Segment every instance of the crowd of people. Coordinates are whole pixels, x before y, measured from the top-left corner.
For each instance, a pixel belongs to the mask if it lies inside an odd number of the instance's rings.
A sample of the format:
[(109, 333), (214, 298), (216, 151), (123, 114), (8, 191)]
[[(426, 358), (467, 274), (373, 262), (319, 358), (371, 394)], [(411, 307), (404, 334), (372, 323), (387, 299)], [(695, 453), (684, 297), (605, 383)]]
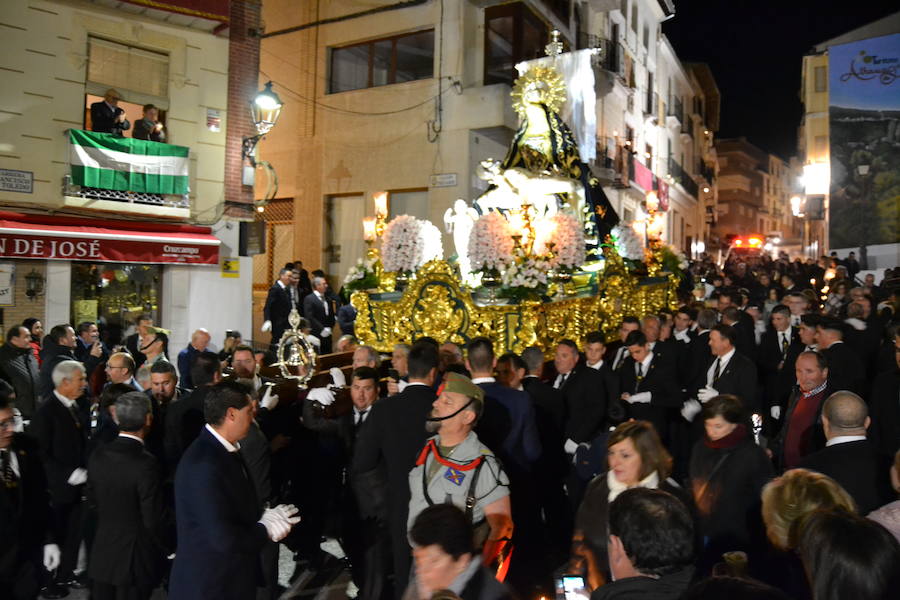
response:
[(346, 358), (346, 368), (323, 369), (305, 390), (274, 377), (272, 351), (244, 344), (239, 332), (229, 330), (220, 352), (211, 351), (209, 332), (199, 328), (173, 361), (168, 356), (168, 333), (145, 314), (136, 319), (133, 333), (108, 348), (96, 323), (54, 325), (46, 336), (33, 318), (9, 330), (0, 355), (0, 591), (11, 598), (63, 597), (70, 587), (90, 587), (94, 599), (146, 598), (162, 587), (172, 599), (279, 597), (278, 552), (292, 551), (298, 569), (323, 579), (333, 566), (350, 568), (348, 595), (367, 599), (498, 598), (569, 594), (595, 598), (859, 598), (900, 597), (900, 307), (893, 273), (855, 283), (858, 266), (828, 258), (810, 264), (782, 259), (751, 264), (735, 261), (722, 270), (706, 259), (691, 265), (678, 310), (623, 316), (613, 336), (599, 332), (503, 354), (490, 339), (414, 339), (385, 356), (352, 337), (352, 315), (320, 271), (307, 277), (299, 264), (287, 264), (267, 296), (264, 328), (278, 341), (296, 309), (323, 355), (341, 329), (334, 359)]

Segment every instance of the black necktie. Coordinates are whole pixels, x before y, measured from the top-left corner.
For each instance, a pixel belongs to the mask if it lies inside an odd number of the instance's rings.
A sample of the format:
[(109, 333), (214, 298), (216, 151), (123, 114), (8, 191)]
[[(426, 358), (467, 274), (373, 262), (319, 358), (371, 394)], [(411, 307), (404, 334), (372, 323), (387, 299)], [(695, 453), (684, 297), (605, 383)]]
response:
[(67, 407), (69, 411), (73, 418), (75, 425), (78, 429), (81, 429), (82, 425), (78, 412), (78, 409), (75, 403), (74, 403)]
[(642, 363), (638, 362), (637, 365), (637, 369), (635, 387), (635, 392), (637, 392), (643, 378), (643, 367)]
[(568, 376), (568, 373), (564, 374), (561, 374), (559, 383), (557, 387), (557, 389), (561, 389), (563, 387)]
[(10, 452), (8, 449), (0, 450), (0, 474), (7, 489), (14, 488), (17, 486), (18, 479), (12, 467)]
[(720, 375), (721, 359), (717, 357), (715, 364), (715, 366), (713, 376), (713, 383), (716, 383)]
[(788, 350), (789, 344), (787, 337), (787, 333), (785, 332), (781, 333), (782, 337), (782, 341), (781, 345), (782, 355), (783, 357), (786, 356)]
[(356, 417), (355, 426), (357, 427), (361, 426), (364, 422), (368, 409), (364, 410), (356, 413)]

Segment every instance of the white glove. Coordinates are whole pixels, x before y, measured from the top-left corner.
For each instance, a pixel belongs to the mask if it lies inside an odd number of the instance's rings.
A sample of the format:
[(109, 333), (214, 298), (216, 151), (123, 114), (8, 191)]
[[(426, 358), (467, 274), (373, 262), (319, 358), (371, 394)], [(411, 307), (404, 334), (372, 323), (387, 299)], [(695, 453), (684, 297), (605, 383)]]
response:
[(321, 342), (319, 338), (315, 336), (311, 335), (307, 335), (306, 338), (307, 341), (314, 346), (317, 351), (320, 348)]
[(57, 544), (51, 544), (53, 543), (44, 545), (43, 550), (43, 564), (47, 571), (54, 571), (60, 564), (60, 550)]
[(267, 386), (267, 389), (260, 402), (260, 408), (273, 409), (278, 405), (279, 400), (279, 396), (273, 392), (275, 386)]
[(333, 384), (338, 387), (346, 387), (346, 379), (344, 374), (341, 369), (336, 367), (332, 367), (329, 371), (333, 381)]
[(301, 517), (297, 514), (299, 510), (297, 507), (291, 504), (281, 504), (271, 509), (292, 525), (293, 525), (301, 521)]
[(578, 448), (578, 444), (570, 439), (565, 440), (564, 448), (565, 452), (569, 454), (574, 454)]
[(702, 405), (696, 400), (690, 399), (685, 402), (683, 407), (681, 410), (681, 414), (687, 421), (692, 422), (697, 415), (702, 411)]
[(319, 337), (324, 338), (330, 337), (332, 334), (332, 330), (330, 327), (326, 327), (321, 330)]
[(639, 392), (641, 393), (632, 394), (625, 399), (625, 401), (631, 404), (637, 403), (642, 404), (651, 402), (651, 392)]
[(271, 331), (272, 325), (271, 320), (267, 320), (262, 324), (261, 329), (262, 332), (267, 332)]
[(270, 539), (275, 542), (280, 541), (290, 533), (291, 525), (286, 518), (283, 517), (281, 513), (270, 508), (265, 510), (258, 522), (264, 526)]
[(781, 413), (781, 407), (777, 405), (771, 407), (770, 412), (772, 418), (777, 420), (780, 419)]
[(706, 386), (698, 391), (697, 398), (700, 402), (705, 403), (709, 400), (719, 395), (718, 391), (708, 386)]
[(329, 406), (334, 402), (335, 398), (333, 392), (326, 388), (315, 388), (310, 390), (307, 396), (307, 399), (317, 402), (324, 407)]
[(76, 486), (84, 484), (87, 480), (87, 470), (83, 468), (76, 468), (70, 475), (67, 481), (68, 485)]

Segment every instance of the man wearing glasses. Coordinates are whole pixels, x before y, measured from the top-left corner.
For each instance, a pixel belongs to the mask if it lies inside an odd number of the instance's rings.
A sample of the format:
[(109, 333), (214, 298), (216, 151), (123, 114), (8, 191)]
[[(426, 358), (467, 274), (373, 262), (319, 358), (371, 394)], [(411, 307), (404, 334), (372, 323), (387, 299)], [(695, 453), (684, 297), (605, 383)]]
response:
[(132, 386), (137, 391), (144, 391), (134, 376), (135, 368), (135, 363), (131, 356), (126, 353), (122, 352), (111, 355), (106, 366), (106, 372), (109, 384), (122, 383)]

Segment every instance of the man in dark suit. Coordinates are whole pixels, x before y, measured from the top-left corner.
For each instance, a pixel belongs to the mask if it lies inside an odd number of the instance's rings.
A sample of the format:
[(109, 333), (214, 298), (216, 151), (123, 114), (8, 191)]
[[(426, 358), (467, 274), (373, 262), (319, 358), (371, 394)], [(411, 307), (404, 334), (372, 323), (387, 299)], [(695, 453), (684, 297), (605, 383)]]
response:
[(146, 356), (140, 351), (142, 337), (148, 336), (148, 327), (154, 326), (154, 319), (148, 314), (140, 314), (136, 320), (136, 331), (125, 338), (124, 345), (133, 358), (135, 364), (135, 368), (139, 368), (146, 360)]
[(41, 363), (39, 374), (38, 394), (39, 402), (43, 402), (51, 396), (55, 385), (52, 380), (52, 374), (57, 364), (69, 360), (77, 360), (74, 351), (76, 344), (76, 337), (74, 329), (67, 324), (53, 326), (43, 341), (43, 345), (40, 353)]
[(894, 336), (894, 351), (895, 363), (894, 368), (884, 371), (877, 376), (872, 387), (871, 399), (873, 425), (870, 431), (872, 441), (883, 455), (893, 457), (900, 448), (900, 391), (900, 329)]
[(216, 354), (209, 352), (204, 352), (197, 355), (191, 368), (195, 387), (191, 393), (170, 406), (167, 411), (163, 444), (167, 465), (167, 472), (174, 473), (183, 454), (201, 432), (206, 422), (204, 415), (204, 399), (212, 386), (221, 380), (221, 365)]
[(156, 458), (145, 449), (144, 440), (152, 423), (151, 403), (146, 394), (135, 391), (121, 395), (113, 406), (114, 418), (120, 430), (115, 440), (96, 449), (89, 461), (87, 491), (88, 505), (96, 511), (97, 527), (89, 563), (89, 573), (93, 582), (93, 599), (98, 600), (147, 600), (162, 579), (167, 555), (172, 549), (165, 541), (166, 518), (161, 487), (161, 470)]
[[(751, 317), (745, 312), (741, 311), (735, 307), (731, 306), (725, 309), (722, 313), (721, 323), (732, 327), (734, 331), (734, 345), (738, 352), (751, 360), (755, 360), (756, 356), (756, 343), (754, 329), (755, 325)], [(745, 317), (750, 320), (749, 326), (742, 317)]]
[(597, 371), (603, 379), (606, 392), (607, 411), (611, 422), (615, 423), (625, 417), (623, 411), (616, 412), (616, 407), (621, 408), (619, 401), (620, 394), (619, 387), (619, 377), (613, 370), (609, 361), (603, 358), (606, 354), (605, 339), (600, 331), (596, 331), (586, 334), (584, 345), (586, 366)]
[(838, 390), (849, 390), (863, 397), (867, 397), (868, 385), (866, 379), (866, 369), (851, 346), (843, 341), (845, 325), (838, 319), (823, 319), (816, 329), (816, 339), (819, 350), (827, 358), (829, 367), (829, 379), (833, 387)]
[(84, 485), (87, 480), (86, 453), (89, 425), (87, 411), (76, 403), (82, 395), (86, 380), (85, 369), (79, 361), (70, 360), (57, 363), (51, 376), (55, 387), (37, 412), (32, 424), (31, 431), (38, 441), (42, 460), (47, 477), (53, 514), (54, 537), (62, 543), (61, 561), (56, 579), (59, 584), (69, 584), (74, 582), (74, 576), (83, 530), (83, 513), (82, 498)]
[(332, 329), (335, 324), (335, 304), (327, 295), (328, 284), (324, 277), (314, 277), (312, 281), (314, 291), (304, 299), (304, 314), (310, 324), (312, 334), (320, 338), (320, 354), (330, 354), (332, 349)]
[(797, 329), (791, 326), (791, 311), (786, 305), (777, 305), (772, 309), (771, 316), (772, 327), (767, 329), (761, 339), (758, 356), (758, 364), (764, 384), (765, 401), (772, 419), (778, 420), (787, 403), (787, 399), (795, 382), (794, 367), (797, 358), (804, 348)]
[(709, 344), (713, 357), (699, 378), (695, 381), (688, 394), (688, 398), (695, 398), (703, 403), (720, 394), (732, 394), (738, 396), (747, 410), (751, 412), (756, 411), (758, 406), (758, 383), (756, 366), (750, 359), (740, 353), (735, 345), (736, 333), (730, 325), (718, 324), (710, 331)]
[(846, 391), (838, 391), (826, 399), (822, 412), (822, 422), (825, 436), (827, 440), (825, 448), (803, 458), (799, 466), (820, 472), (832, 478), (844, 488), (854, 500), (861, 515), (865, 515), (890, 501), (891, 496), (888, 473), (890, 465), (886, 457), (878, 455), (874, 446), (865, 438), (870, 422), (866, 403), (856, 394)]
[(407, 518), (410, 495), (408, 475), (415, 464), (417, 456), (429, 435), (424, 426), (436, 397), (433, 386), (438, 366), (438, 352), (435, 345), (425, 342), (417, 342), (411, 347), (408, 358), (408, 384), (400, 394), (383, 399), (374, 405), (365, 427), (358, 436), (351, 469), (355, 477), (381, 469), (385, 471), (388, 484), (387, 495), (387, 520), (393, 553), (393, 569), (395, 577), (395, 596), (399, 598), (405, 589), (411, 564), (411, 552), (407, 537)]
[(260, 329), (264, 332), (271, 331), (271, 342), (270, 346), (274, 351), (285, 330), (289, 328), (288, 318), (292, 309), (298, 308), (299, 299), (295, 298), (297, 292), (295, 287), (291, 285), (292, 272), (290, 268), (284, 267), (279, 273), (279, 278), (268, 291), (263, 313), (265, 321)]
[(618, 371), (624, 361), (628, 355), (627, 349), (624, 345), (624, 340), (630, 332), (640, 330), (641, 326), (641, 322), (636, 316), (624, 316), (620, 324), (619, 333), (619, 339), (612, 342), (606, 345), (606, 352), (605, 359), (609, 361), (610, 367), (613, 371)]
[(697, 316), (697, 335), (688, 343), (685, 371), (680, 374), (679, 381), (683, 389), (688, 390), (705, 372), (712, 357), (709, 340), (711, 330), (717, 323), (717, 313), (711, 309), (700, 309)]
[[(8, 398), (0, 396), (0, 541), (0, 590), (13, 600), (32, 600), (37, 597), (43, 567), (51, 571), (59, 564), (60, 552), (58, 546), (51, 542), (53, 533), (46, 478), (36, 440), (25, 434), (14, 432), (15, 426), (14, 406)], [(44, 597), (63, 597), (58, 594)]]
[(130, 122), (125, 118), (125, 111), (117, 105), (122, 96), (114, 89), (110, 88), (105, 93), (103, 101), (92, 103), (90, 107), (92, 131), (112, 134), (123, 138), (123, 131), (128, 130), (131, 126)]
[[(391, 547), (383, 512), (386, 492), (386, 483), (381, 472), (377, 477), (372, 471), (352, 472), (351, 466), (359, 437), (368, 427), (368, 418), (378, 397), (378, 372), (372, 367), (362, 366), (354, 369), (350, 380), (350, 394), (353, 407), (351, 411), (335, 417), (326, 417), (320, 402), (307, 401), (304, 406), (304, 425), (320, 433), (332, 436), (339, 440), (344, 452), (339, 471), (345, 475), (338, 496), (341, 546), (350, 558), (354, 582), (360, 590), (360, 599), (377, 600), (385, 595), (391, 554)], [(310, 396), (323, 397), (332, 392), (319, 388)]]
[(89, 380), (94, 370), (103, 362), (106, 361), (109, 355), (109, 351), (99, 339), (99, 330), (95, 322), (83, 322), (78, 325), (75, 352), (76, 359), (82, 362), (85, 366)]
[(247, 387), (235, 382), (221, 382), (211, 387), (204, 399), (204, 413), (207, 424), (185, 454), (176, 472), (175, 493), (177, 521), (177, 551), (170, 579), (169, 596), (170, 600), (194, 600), (198, 598), (212, 598), (242, 600), (255, 597), (257, 585), (262, 582), (259, 554), (267, 538), (277, 542), (284, 538), (299, 518), (294, 507), (281, 505), (261, 511), (253, 483), (239, 452), (239, 440), (245, 438), (253, 421), (253, 408)]
[(668, 440), (671, 413), (682, 405), (682, 398), (675, 371), (674, 361), (662, 359), (651, 351), (646, 337), (640, 330), (629, 334), (624, 343), (629, 352), (620, 371), (620, 398), (623, 403), (626, 419), (645, 420), (652, 423), (663, 440)]
[(554, 362), (558, 374), (552, 387), (561, 391), (564, 399), (566, 418), (563, 432), (565, 437), (564, 448), (569, 455), (574, 454), (578, 444), (591, 442), (598, 433), (602, 431), (607, 419), (607, 392), (601, 375), (596, 371), (579, 362), (580, 357), (577, 345), (573, 340), (564, 339), (559, 342), (556, 348)]

